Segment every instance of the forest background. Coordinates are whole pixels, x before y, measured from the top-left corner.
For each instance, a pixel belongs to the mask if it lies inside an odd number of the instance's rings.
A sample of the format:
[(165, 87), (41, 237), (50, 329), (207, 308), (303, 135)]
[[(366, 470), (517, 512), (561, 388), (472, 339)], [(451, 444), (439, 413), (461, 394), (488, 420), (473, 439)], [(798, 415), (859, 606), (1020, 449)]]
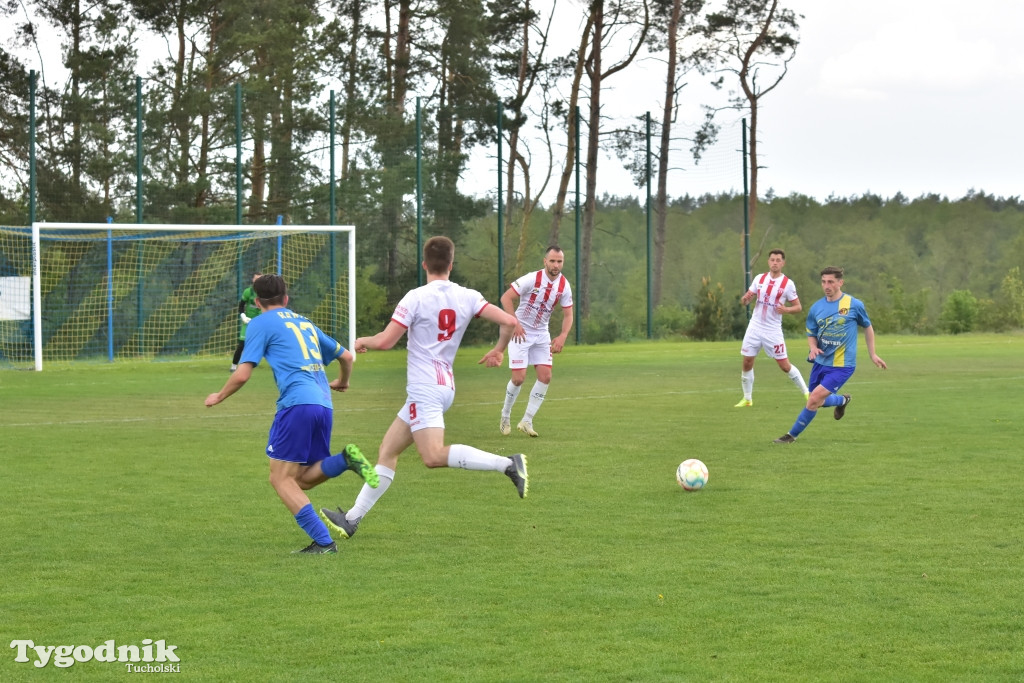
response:
[[(497, 300), (498, 259), (509, 280), (540, 265), (545, 245), (562, 244), (586, 343), (647, 337), (647, 299), (652, 298), (653, 335), (721, 339), (742, 335), (746, 313), (736, 300), (770, 248), (785, 248), (789, 273), (806, 303), (819, 297), (818, 272), (828, 264), (847, 268), (847, 291), (866, 301), (877, 330), (923, 333), (1024, 328), (1024, 210), (1018, 198), (971, 192), (961, 198), (927, 196), (779, 197), (758, 190), (758, 104), (784, 79), (789, 63), (798, 57), (800, 17), (775, 0), (632, 0), (577, 3), (578, 25), (554, 21), (554, 7), (538, 10), (528, 2), (482, 3), (474, 0), (296, 1), (104, 0), (86, 7), (74, 0), (0, 1), (0, 16), (14, 31), (0, 51), (0, 224), (27, 225), (31, 220), (243, 224), (352, 224), (358, 227), (358, 328), (371, 331), (386, 322), (401, 293), (418, 282), (418, 235), (449, 234), (458, 245), (455, 279)], [(601, 95), (615, 79), (629, 78), (638, 55), (655, 55), (663, 62), (664, 108), (618, 121), (603, 116)], [(482, 149), (494, 161), (494, 191), (480, 196), (466, 191), (470, 159)], [(611, 162), (630, 170), (636, 185), (598, 194), (598, 173)], [(708, 177), (731, 189), (742, 172), (749, 193), (709, 190), (694, 179)], [(734, 153), (728, 158), (708, 154), (726, 133)], [(679, 112), (688, 107), (702, 112), (699, 124), (685, 124)], [(787, 330), (798, 331), (803, 321), (788, 315)], [(59, 50), (60, 69), (43, 69)], [(747, 134), (741, 145), (738, 122), (742, 117)]]

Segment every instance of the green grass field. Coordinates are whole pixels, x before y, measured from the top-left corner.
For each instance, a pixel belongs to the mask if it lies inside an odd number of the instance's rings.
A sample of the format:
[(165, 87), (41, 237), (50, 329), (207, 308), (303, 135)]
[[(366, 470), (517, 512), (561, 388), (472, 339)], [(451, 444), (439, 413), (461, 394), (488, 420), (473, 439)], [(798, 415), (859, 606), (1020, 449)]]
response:
[[(263, 450), (277, 392), (265, 366), (241, 392), (211, 410), (202, 401), (227, 378), (227, 360), (51, 366), (42, 373), (0, 371), (3, 482), (0, 680), (53, 680), (61, 670), (15, 662), (14, 640), (29, 639), (40, 645), (140, 644), (147, 638), (177, 645), (181, 677), (191, 680), (502, 681), (670, 681), (683, 680), (1018, 681), (1024, 676), (1024, 336), (881, 337), (878, 344), (887, 372), (863, 362), (846, 389), (856, 398), (840, 423), (825, 408), (795, 445), (773, 445), (801, 410), (802, 398), (769, 358), (758, 359), (753, 408), (739, 410), (739, 343), (641, 343), (569, 348), (557, 358), (551, 391), (535, 423), (541, 438), (501, 437), (496, 427), (508, 371), (475, 366), (482, 348), (460, 352), (456, 406), (448, 413), (448, 439), (504, 454), (529, 454), (530, 496), (520, 501), (506, 478), (496, 473), (425, 469), (413, 450), (404, 455), (393, 487), (335, 556), (293, 556), (308, 541), (269, 486)], [(335, 395), (335, 445), (356, 442), (372, 455), (404, 397), (404, 351), (361, 355), (348, 394)], [(310, 492), (315, 506), (350, 506), (360, 482), (350, 472)], [(687, 457), (700, 457), (711, 471), (705, 490), (686, 494), (674, 481), (675, 466)], [(65, 670), (74, 679), (110, 680), (129, 675), (124, 664), (90, 661)], [(526, 406), (524, 390), (512, 419)]]

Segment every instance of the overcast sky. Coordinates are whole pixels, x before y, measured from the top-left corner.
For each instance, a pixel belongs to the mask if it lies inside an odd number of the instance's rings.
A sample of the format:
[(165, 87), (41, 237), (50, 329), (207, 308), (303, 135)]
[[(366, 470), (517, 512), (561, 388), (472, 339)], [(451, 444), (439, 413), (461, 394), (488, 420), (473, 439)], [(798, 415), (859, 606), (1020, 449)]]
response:
[[(819, 198), (875, 193), (887, 198), (900, 192), (911, 198), (934, 192), (956, 200), (972, 189), (1006, 197), (1024, 195), (1024, 166), (1018, 157), (1024, 152), (1024, 55), (1018, 34), (1024, 24), (1024, 3), (1013, 0), (861, 0), (855, 3), (836, 0), (783, 0), (783, 5), (802, 15), (798, 53), (781, 85), (763, 98), (759, 124), (760, 195), (772, 187), (779, 196), (795, 192)], [(722, 136), (728, 161), (711, 155), (707, 165), (732, 164), (733, 149), (739, 149), (738, 131), (725, 129)], [(629, 86), (618, 85), (619, 96), (605, 101), (636, 103), (644, 99), (638, 77)], [(629, 180), (610, 170), (601, 186), (611, 193)], [(653, 69), (648, 89), (655, 97), (663, 90), (662, 77)], [(676, 174), (673, 187), (685, 187), (697, 173)], [(737, 190), (742, 189), (742, 170), (731, 181)], [(653, 98), (647, 105), (655, 116), (659, 106)]]
[(1002, 196), (1024, 196), (1024, 169), (1018, 157), (1024, 150), (1021, 106), (1024, 102), (1024, 52), (1020, 48), (1019, 30), (1024, 24), (1024, 3), (1008, 0), (976, 0), (968, 4), (952, 0), (863, 0), (853, 3), (830, 0), (786, 0), (788, 6), (805, 16), (801, 26), (801, 43), (793, 68), (777, 92), (767, 95), (763, 123), (765, 160), (764, 183), (784, 194), (794, 190), (821, 198), (869, 191), (888, 197), (899, 191), (910, 197), (932, 192), (958, 199), (972, 189)]
[[(934, 192), (956, 200), (972, 189), (1004, 197), (1024, 195), (1024, 125), (1020, 106), (1024, 100), (1024, 54), (1017, 35), (1024, 25), (1024, 2), (1013, 0), (867, 0), (782, 0), (783, 5), (801, 14), (799, 51), (781, 85), (762, 99), (759, 126), (760, 195), (772, 188), (778, 196), (797, 192), (823, 200), (832, 194), (845, 197), (870, 192), (889, 198), (899, 192), (911, 198)], [(727, 112), (721, 116), (721, 141), (696, 168), (683, 152), (674, 159), (669, 191), (672, 196), (742, 190), (739, 114)], [(664, 83), (664, 64), (650, 59), (607, 80), (602, 111), (611, 125), (621, 125), (649, 110), (657, 120)], [(495, 149), (476, 151), (463, 189), (476, 194), (493, 193), (496, 186)], [(608, 158), (599, 169), (599, 192), (620, 195), (640, 193), (618, 161)], [(557, 35), (573, 44), (577, 39), (584, 0), (558, 0)], [(686, 87), (680, 128), (696, 128), (702, 117), (697, 105), (725, 95), (702, 93), (697, 83)], [(543, 153), (535, 144), (533, 152), (538, 171)], [(542, 199), (549, 203), (554, 194), (550, 186)], [(534, 177), (535, 193), (541, 181)]]

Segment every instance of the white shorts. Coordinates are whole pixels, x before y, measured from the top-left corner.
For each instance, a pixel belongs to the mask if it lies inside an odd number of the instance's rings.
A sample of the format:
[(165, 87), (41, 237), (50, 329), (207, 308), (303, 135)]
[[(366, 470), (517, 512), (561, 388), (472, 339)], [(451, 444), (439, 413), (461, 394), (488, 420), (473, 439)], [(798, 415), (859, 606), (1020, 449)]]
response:
[(451, 407), (456, 393), (452, 387), (437, 385), (416, 384), (407, 386), (407, 401), (397, 415), (401, 419), (408, 424), (412, 432), (427, 428), (445, 428), (443, 415)]
[(781, 329), (764, 329), (751, 326), (747, 329), (741, 345), (741, 354), (745, 357), (755, 357), (761, 349), (770, 357), (776, 360), (783, 360), (788, 358), (783, 334)]
[(529, 366), (543, 365), (552, 366), (551, 338), (549, 333), (545, 331), (538, 332), (527, 331), (526, 340), (522, 342), (510, 341), (508, 348), (509, 365), (510, 369), (525, 369)]

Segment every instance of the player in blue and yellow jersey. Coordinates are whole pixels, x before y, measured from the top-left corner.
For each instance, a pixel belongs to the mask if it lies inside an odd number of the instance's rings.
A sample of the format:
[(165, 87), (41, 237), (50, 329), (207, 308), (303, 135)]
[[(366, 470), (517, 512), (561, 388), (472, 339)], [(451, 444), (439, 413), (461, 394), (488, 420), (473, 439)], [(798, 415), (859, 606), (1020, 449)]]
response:
[[(204, 402), (207, 408), (218, 404), (239, 390), (250, 378), (253, 370), (264, 358), (271, 367), (279, 392), (276, 415), (270, 430), (266, 452), (270, 462), (270, 482), (299, 525), (312, 538), (312, 543), (299, 552), (315, 554), (336, 553), (337, 548), (326, 526), (317, 515), (305, 491), (352, 468), (373, 488), (380, 481), (374, 469), (353, 443), (338, 455), (330, 455), (330, 445), (333, 417), (331, 391), (347, 391), (355, 356), (303, 316), (286, 308), (288, 301), (286, 282), (280, 275), (262, 275), (252, 284), (261, 315), (249, 321), (246, 345), (237, 368), (219, 392), (209, 395)], [(339, 377), (328, 382), (324, 367), (336, 358), (339, 366)]]
[(883, 370), (888, 366), (875, 352), (875, 334), (863, 303), (842, 291), (844, 272), (842, 268), (830, 266), (821, 271), (821, 284), (825, 297), (815, 302), (809, 309), (806, 325), (809, 350), (808, 360), (813, 366), (808, 384), (810, 392), (806, 405), (789, 431), (774, 443), (793, 443), (814, 418), (821, 406), (833, 406), (835, 420), (841, 420), (852, 397), (848, 394), (837, 394), (853, 373), (856, 365), (858, 327), (863, 327), (866, 346), (872, 362)]

